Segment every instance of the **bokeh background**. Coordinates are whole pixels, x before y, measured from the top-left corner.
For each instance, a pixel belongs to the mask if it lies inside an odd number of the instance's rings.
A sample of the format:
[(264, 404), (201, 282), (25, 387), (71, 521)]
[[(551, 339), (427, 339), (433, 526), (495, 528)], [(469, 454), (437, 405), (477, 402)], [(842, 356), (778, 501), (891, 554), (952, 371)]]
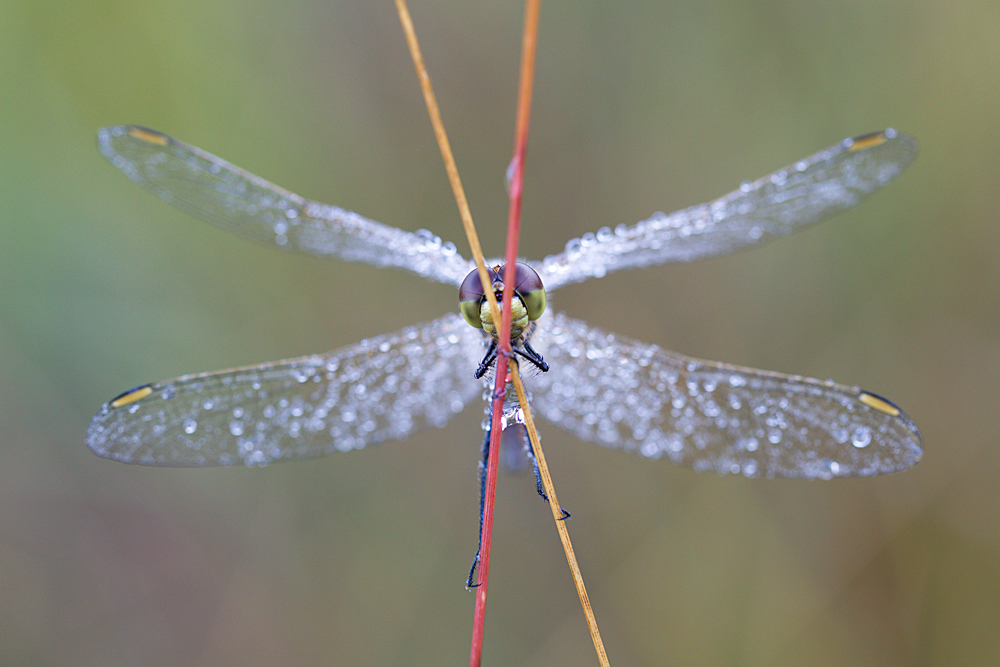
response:
[[(164, 377), (325, 351), (455, 309), (455, 292), (404, 274), (283, 253), (242, 241), (185, 216), (128, 182), (96, 153), (93, 136), (103, 124), (138, 123), (162, 130), (300, 193), (409, 230), (427, 227), (468, 253), (391, 2), (66, 2), (13, 0), (0, 5), (0, 544), (0, 665), (453, 665), (467, 660), (473, 597), (462, 587), (476, 542), (480, 408), (471, 407), (445, 429), (347, 455), (262, 469), (159, 470), (117, 464), (94, 457), (83, 444), (84, 428), (101, 403), (128, 387)], [(720, 1), (544, 4), (525, 203), (524, 255), (540, 259), (582, 233), (704, 201), (852, 135), (894, 125), (921, 141), (921, 156), (904, 177), (859, 208), (829, 223), (766, 247), (726, 258), (619, 274), (564, 289), (552, 305), (594, 324), (692, 355), (861, 385), (903, 405), (924, 433), (925, 458), (914, 470), (876, 479), (803, 482), (704, 475), (585, 444), (544, 426), (545, 447), (614, 665), (985, 665), (1000, 655), (1000, 408), (1000, 168), (1000, 5), (993, 0), (821, 3)], [(511, 150), (522, 7), (518, 4), (441, 1), (411, 8), (485, 247), (500, 254), (506, 211), (503, 175)], [(596, 663), (551, 520), (528, 475), (501, 477), (484, 657), (491, 666)]]

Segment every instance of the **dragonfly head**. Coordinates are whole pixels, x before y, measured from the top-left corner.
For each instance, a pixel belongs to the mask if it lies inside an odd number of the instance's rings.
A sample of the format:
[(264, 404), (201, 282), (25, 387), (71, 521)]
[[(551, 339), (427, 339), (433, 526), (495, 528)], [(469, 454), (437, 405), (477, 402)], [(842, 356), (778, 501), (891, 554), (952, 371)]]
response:
[[(546, 296), (540, 277), (531, 267), (518, 261), (515, 268), (515, 280), (512, 307), (511, 340), (518, 338), (531, 321), (538, 319), (545, 310)], [(473, 270), (463, 281), (459, 291), (460, 310), (467, 323), (476, 328), (480, 328), (495, 337), (497, 324), (493, 322), (492, 314), (477, 271)], [(504, 285), (503, 278), (504, 266), (497, 266), (491, 269), (487, 269), (496, 299), (500, 302)]]

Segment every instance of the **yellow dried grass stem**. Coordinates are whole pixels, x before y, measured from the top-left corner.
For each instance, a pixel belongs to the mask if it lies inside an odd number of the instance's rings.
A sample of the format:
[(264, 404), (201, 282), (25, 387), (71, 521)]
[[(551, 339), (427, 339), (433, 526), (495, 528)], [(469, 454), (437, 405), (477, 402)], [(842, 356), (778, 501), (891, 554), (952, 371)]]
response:
[(520, 376), (517, 361), (512, 359), (510, 366), (510, 373), (524, 417), (524, 421), (541, 477), (544, 490), (549, 499), (549, 504), (583, 610), (601, 667), (606, 667), (610, 665), (599, 631), (566, 525), (566, 521), (562, 520), (562, 512), (544, 456)]
[(464, 190), (431, 84), (430, 77), (425, 65), (408, 8), (404, 0), (396, 0), (396, 6), (425, 101), (433, 128), (442, 156), (474, 262), (476, 263), (478, 273), (495, 322), (501, 322), (500, 310), (492, 289), (492, 283), (487, 272), (481, 247)]

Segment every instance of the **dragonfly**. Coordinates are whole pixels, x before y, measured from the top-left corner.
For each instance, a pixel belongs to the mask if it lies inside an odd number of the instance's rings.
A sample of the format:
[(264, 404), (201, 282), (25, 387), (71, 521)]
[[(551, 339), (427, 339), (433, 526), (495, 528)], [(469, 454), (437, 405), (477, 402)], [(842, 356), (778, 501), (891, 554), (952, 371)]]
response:
[[(533, 412), (582, 440), (703, 471), (747, 476), (821, 479), (889, 473), (913, 466), (922, 456), (921, 435), (912, 420), (891, 401), (859, 387), (692, 358), (598, 328), (558, 312), (544, 311), (521, 334), (549, 369), (536, 369), (526, 380)], [(443, 425), (491, 387), (490, 377), (474, 378), (492, 337), (457, 312), (424, 324), (370, 338), (331, 352), (221, 371), (188, 375), (136, 387), (103, 404), (88, 426), (85, 442), (97, 455), (122, 462), (156, 466), (262, 465), (355, 450)], [(903, 133), (888, 129), (843, 141), (710, 202), (614, 228), (605, 227), (568, 242), (562, 252), (528, 264), (548, 292), (617, 271), (722, 255), (781, 237), (848, 209), (898, 176), (917, 156), (917, 142)], [(450, 244), (427, 230), (412, 232), (384, 225), (338, 207), (307, 200), (208, 153), (153, 130), (137, 126), (115, 126), (98, 131), (98, 150), (121, 172), (168, 203), (196, 217), (248, 239), (282, 249), (399, 269), (458, 289), (476, 267)], [(507, 398), (505, 417), (519, 408)]]

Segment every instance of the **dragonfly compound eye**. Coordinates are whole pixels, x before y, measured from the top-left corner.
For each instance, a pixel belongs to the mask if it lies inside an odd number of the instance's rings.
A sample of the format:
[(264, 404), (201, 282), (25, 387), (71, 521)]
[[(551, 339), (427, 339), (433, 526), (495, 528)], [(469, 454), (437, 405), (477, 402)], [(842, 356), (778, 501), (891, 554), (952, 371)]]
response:
[[(522, 301), (529, 320), (537, 320), (543, 313), (546, 306), (546, 295), (542, 282), (536, 271), (526, 264), (518, 262), (515, 267), (515, 277), (514, 292)], [(474, 270), (467, 275), (459, 288), (459, 302), (461, 314), (470, 325), (476, 328), (484, 328), (481, 311), (485, 298), (478, 272)], [(496, 287), (502, 285), (503, 266), (496, 269), (487, 269), (492, 284)]]
[[(483, 328), (480, 312), (481, 305), (485, 297), (480, 278), (477, 270), (473, 270), (464, 279), (459, 290), (459, 303), (461, 314), (470, 325), (476, 328)], [(487, 269), (491, 283), (499, 280), (496, 272), (492, 269)]]
[(538, 319), (544, 312), (546, 305), (546, 294), (541, 280), (536, 271), (526, 264), (519, 262), (516, 265), (514, 292), (520, 296), (527, 311), (528, 318), (533, 321)]

